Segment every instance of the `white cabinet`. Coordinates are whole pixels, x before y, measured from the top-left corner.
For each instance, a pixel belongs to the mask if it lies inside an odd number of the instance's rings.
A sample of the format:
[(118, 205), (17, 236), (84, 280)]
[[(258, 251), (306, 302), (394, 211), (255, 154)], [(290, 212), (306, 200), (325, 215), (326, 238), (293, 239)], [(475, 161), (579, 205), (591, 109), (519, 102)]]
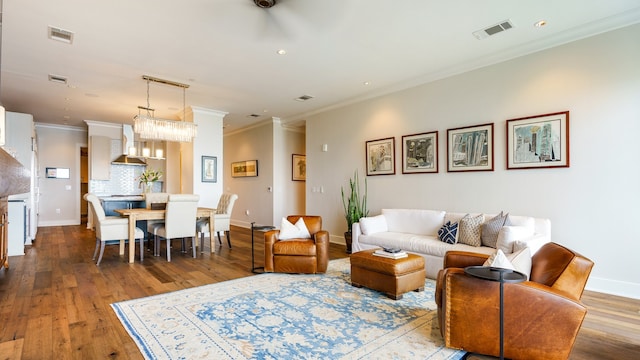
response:
[(89, 155), (90, 159), (90, 176), (91, 180), (110, 180), (111, 158), (111, 138), (104, 136), (91, 136), (90, 139)]

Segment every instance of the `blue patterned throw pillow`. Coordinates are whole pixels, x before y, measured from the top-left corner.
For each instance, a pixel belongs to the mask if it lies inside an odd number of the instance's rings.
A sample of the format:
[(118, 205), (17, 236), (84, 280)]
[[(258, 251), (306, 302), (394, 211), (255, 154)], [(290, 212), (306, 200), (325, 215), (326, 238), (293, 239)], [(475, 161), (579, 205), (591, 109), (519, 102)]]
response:
[(447, 223), (442, 226), (438, 231), (438, 235), (440, 240), (446, 243), (451, 244), (456, 244), (458, 239), (458, 228), (459, 224), (457, 222), (453, 223), (447, 220)]

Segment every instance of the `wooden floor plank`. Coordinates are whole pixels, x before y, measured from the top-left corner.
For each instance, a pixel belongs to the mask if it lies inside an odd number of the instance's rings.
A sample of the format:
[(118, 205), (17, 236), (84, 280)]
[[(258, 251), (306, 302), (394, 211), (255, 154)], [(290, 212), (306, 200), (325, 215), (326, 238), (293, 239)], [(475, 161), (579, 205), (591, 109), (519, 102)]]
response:
[[(117, 246), (108, 246), (100, 267), (91, 260), (95, 244), (94, 233), (83, 224), (78, 226), (49, 227), (40, 228), (34, 245), (27, 247), (25, 256), (10, 257), (11, 270), (0, 270), (0, 346), (0, 358), (23, 359), (142, 359), (140, 352), (109, 305), (115, 302), (255, 275), (251, 271), (251, 234), (249, 229), (231, 227), (232, 249), (224, 241), (221, 246), (216, 240), (216, 253), (210, 254), (207, 244), (205, 253), (198, 253), (195, 259), (189, 254), (181, 254), (179, 243), (175, 242), (171, 263), (167, 262), (163, 246), (162, 256), (156, 257), (147, 252), (141, 264), (137, 255), (135, 264), (128, 264), (126, 256), (119, 255)], [(640, 300), (631, 299), (586, 291), (582, 299), (589, 311), (577, 339), (570, 360), (596, 359), (640, 359)], [(256, 232), (255, 266), (263, 265), (262, 233)], [(332, 244), (330, 254), (331, 259), (346, 257), (344, 246)]]

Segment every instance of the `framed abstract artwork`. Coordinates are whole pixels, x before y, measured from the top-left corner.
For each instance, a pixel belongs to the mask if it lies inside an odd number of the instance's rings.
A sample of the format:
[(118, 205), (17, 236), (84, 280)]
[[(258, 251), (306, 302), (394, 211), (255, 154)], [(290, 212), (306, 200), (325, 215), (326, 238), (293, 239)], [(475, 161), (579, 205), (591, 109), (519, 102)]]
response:
[(494, 171), (493, 137), (494, 131), (493, 123), (450, 129), (447, 130), (447, 172), (480, 171)]
[(391, 175), (395, 174), (395, 138), (393, 137), (388, 138), (366, 141), (366, 167), (367, 175), (371, 176), (374, 175)]
[(292, 181), (306, 181), (306, 156), (299, 154), (292, 154)]
[(507, 144), (507, 170), (561, 167), (569, 167), (569, 111), (559, 112), (507, 120), (506, 124)]
[(258, 160), (248, 160), (244, 161), (234, 162), (231, 165), (231, 177), (254, 177), (258, 176)]
[(402, 173), (406, 174), (421, 173), (438, 173), (438, 131), (429, 132), (402, 136)]
[(202, 182), (213, 182), (213, 183), (217, 182), (217, 157), (211, 156), (202, 156), (201, 167), (202, 178), (201, 179)]

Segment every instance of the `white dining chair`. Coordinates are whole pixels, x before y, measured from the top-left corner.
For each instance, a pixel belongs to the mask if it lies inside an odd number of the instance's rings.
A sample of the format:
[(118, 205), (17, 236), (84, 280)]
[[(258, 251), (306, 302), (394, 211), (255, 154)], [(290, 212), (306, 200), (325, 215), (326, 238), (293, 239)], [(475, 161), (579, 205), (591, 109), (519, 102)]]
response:
[(195, 194), (170, 194), (167, 202), (164, 226), (159, 227), (156, 232), (156, 238), (160, 237), (167, 240), (166, 246), (167, 250), (167, 261), (171, 261), (171, 239), (191, 237), (192, 241), (193, 257), (196, 258), (196, 230), (195, 228), (199, 196)]
[[(96, 237), (96, 246), (94, 252), (93, 259), (94, 261), (99, 250), (99, 256), (96, 265), (100, 265), (104, 253), (105, 245), (120, 244), (121, 240), (128, 242), (129, 234), (129, 219), (125, 217), (115, 216), (106, 216), (101, 203), (98, 197), (92, 193), (88, 193), (83, 197), (88, 202), (93, 213), (93, 219), (95, 227)], [(135, 241), (139, 242), (140, 246), (140, 260), (143, 260), (144, 250), (143, 252), (144, 233), (140, 228), (136, 227), (135, 232)], [(134, 246), (134, 244), (129, 244), (129, 246)]]
[[(219, 243), (222, 244), (221, 240), (220, 231), (225, 231), (229, 248), (231, 248), (230, 235), (230, 218), (235, 202), (238, 198), (238, 194), (224, 193), (220, 197), (214, 217), (214, 226), (213, 228), (217, 235)], [(204, 242), (205, 234), (209, 232), (209, 218), (202, 218), (197, 221), (196, 226), (197, 230), (200, 235), (201, 240), (200, 244), (202, 253), (204, 250)]]
[[(169, 194), (164, 192), (159, 193), (145, 193), (145, 207), (148, 209), (166, 209), (166, 205), (168, 201)], [(152, 220), (147, 220), (147, 230), (148, 238), (154, 240), (153, 242), (154, 256), (159, 256), (160, 249), (159, 244), (157, 240), (157, 230), (164, 225), (165, 220), (159, 219), (154, 219)]]

